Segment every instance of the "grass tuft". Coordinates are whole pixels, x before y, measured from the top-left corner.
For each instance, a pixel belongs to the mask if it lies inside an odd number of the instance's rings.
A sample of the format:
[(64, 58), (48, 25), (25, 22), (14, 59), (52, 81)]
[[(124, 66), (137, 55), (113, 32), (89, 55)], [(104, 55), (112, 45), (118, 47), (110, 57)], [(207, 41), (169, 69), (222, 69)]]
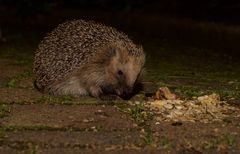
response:
[(12, 78), (7, 82), (6, 87), (10, 88), (14, 88), (17, 87), (17, 82), (21, 80), (32, 76), (32, 71), (26, 71), (17, 75)]
[(135, 104), (133, 108), (131, 110), (130, 114), (133, 119), (138, 123), (143, 123), (145, 118), (146, 118), (146, 113), (144, 111), (144, 107), (143, 103), (138, 103), (140, 104)]
[(0, 104), (0, 118), (1, 118), (5, 117), (9, 112), (10, 114), (10, 108), (5, 104)]

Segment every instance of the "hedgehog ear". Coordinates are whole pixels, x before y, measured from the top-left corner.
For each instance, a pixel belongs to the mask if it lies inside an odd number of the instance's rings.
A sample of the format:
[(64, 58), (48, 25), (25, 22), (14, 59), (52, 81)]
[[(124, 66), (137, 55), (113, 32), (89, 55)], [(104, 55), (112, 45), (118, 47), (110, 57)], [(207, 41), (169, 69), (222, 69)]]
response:
[(117, 49), (113, 47), (111, 47), (109, 48), (109, 52), (108, 52), (110, 57), (113, 57), (117, 55)]
[(108, 47), (105, 55), (104, 62), (104, 63), (108, 64), (112, 62), (113, 61), (118, 61), (116, 60), (120, 59), (120, 55), (119, 50), (115, 47), (110, 47), (112, 46)]
[(114, 47), (110, 47), (109, 50), (108, 54), (109, 52), (108, 56), (112, 59), (112, 58), (116, 59), (120, 59), (120, 55), (121, 56), (118, 48)]

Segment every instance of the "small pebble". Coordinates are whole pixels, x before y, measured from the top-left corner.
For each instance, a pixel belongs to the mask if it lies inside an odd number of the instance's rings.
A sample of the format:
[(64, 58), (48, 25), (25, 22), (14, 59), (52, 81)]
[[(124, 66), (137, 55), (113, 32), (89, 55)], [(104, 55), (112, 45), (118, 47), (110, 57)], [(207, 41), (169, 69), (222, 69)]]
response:
[(102, 110), (97, 110), (98, 113), (102, 113), (104, 111)]
[(183, 112), (182, 112), (178, 110), (175, 110), (172, 112), (178, 115), (183, 115)]
[(135, 101), (136, 106), (137, 105), (141, 103), (139, 101)]
[(163, 106), (167, 109), (172, 109), (173, 107), (173, 105), (171, 104), (166, 104)]
[(175, 108), (179, 110), (183, 109), (183, 107), (179, 105), (175, 105)]

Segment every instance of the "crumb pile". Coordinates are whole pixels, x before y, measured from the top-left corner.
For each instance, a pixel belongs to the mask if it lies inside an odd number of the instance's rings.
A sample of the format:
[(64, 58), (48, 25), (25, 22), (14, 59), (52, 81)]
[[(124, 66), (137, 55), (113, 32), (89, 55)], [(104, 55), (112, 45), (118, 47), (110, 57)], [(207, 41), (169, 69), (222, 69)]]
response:
[(206, 95), (195, 98), (191, 100), (181, 100), (166, 87), (162, 87), (157, 91), (154, 97), (154, 101), (150, 101), (146, 103), (145, 104), (145, 108), (146, 107), (151, 111), (155, 113), (155, 117), (154, 117), (156, 121), (183, 121), (198, 122), (196, 121), (207, 123), (215, 121), (221, 121), (226, 118), (230, 115), (232, 116), (239, 117), (239, 113), (240, 109), (233, 106), (231, 106), (224, 101), (221, 101), (219, 95), (214, 93), (210, 95)]

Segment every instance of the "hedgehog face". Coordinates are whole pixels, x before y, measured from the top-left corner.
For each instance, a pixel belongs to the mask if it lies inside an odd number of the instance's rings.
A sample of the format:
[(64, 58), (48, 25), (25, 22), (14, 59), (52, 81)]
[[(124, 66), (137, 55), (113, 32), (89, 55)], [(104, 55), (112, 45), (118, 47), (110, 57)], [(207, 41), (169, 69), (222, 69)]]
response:
[(107, 93), (112, 93), (117, 95), (124, 99), (130, 99), (133, 94), (133, 89), (134, 91), (135, 86), (141, 79), (144, 61), (145, 59), (144, 55), (136, 57), (128, 55), (128, 51), (120, 49), (117, 49), (113, 52), (115, 52), (112, 57), (106, 71), (108, 75), (107, 76), (108, 79), (106, 81), (108, 82), (107, 87), (103, 88), (109, 92)]
[(134, 91), (135, 87), (140, 81), (140, 79), (142, 75), (142, 69), (140, 68), (134, 68), (137, 69), (133, 71), (130, 63), (127, 63), (122, 66), (123, 67), (117, 68), (117, 69), (115, 73), (117, 83), (114, 90), (117, 95), (124, 99), (129, 99), (134, 95)]

